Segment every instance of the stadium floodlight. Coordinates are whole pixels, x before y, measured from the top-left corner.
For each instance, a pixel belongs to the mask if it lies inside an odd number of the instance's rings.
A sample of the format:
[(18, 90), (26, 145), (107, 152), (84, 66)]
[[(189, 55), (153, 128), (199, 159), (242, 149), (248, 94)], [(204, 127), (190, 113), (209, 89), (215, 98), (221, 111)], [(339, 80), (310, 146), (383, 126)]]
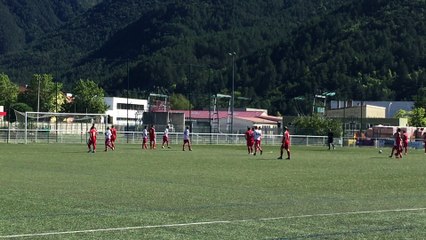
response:
[(169, 101), (168, 103), (169, 96), (164, 94), (149, 93), (148, 100), (149, 110), (150, 112), (154, 111), (158, 111), (167, 112), (170, 110)]
[(327, 97), (331, 97), (336, 95), (336, 93), (334, 92), (325, 92), (321, 95), (323, 95)]
[(325, 92), (321, 94), (318, 94), (314, 95), (313, 108), (313, 113), (315, 113), (316, 98), (324, 99), (323, 100), (323, 106), (317, 108), (317, 112), (321, 112), (321, 113), (325, 114), (326, 100), (327, 97), (330, 97), (335, 96), (336, 93), (334, 92)]
[(150, 93), (149, 96), (152, 97), (157, 97), (168, 98), (169, 96), (164, 94), (160, 94)]
[(237, 97), (238, 100), (248, 101), (252, 99), (245, 97)]
[(215, 94), (217, 95), (213, 95), (213, 97), (222, 98), (231, 98), (231, 96), (230, 95), (220, 94)]

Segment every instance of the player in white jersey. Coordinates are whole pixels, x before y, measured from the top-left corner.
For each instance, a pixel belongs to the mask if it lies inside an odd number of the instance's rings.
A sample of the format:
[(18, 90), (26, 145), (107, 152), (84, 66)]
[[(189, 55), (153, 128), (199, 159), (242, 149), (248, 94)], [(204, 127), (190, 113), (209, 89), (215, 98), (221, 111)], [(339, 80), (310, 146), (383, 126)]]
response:
[(185, 131), (184, 129), (183, 140), (183, 151), (185, 151), (185, 145), (188, 145), (189, 151), (192, 151), (190, 140), (190, 134), (189, 127), (186, 127)]
[(168, 149), (169, 147), (170, 149), (169, 145), (169, 126), (166, 126), (165, 131), (164, 129), (163, 137), (162, 148), (165, 148), (166, 145)]
[(111, 142), (112, 132), (111, 132), (109, 127), (107, 127), (105, 134), (105, 150), (103, 151), (107, 151), (109, 147), (112, 150), (114, 150), (111, 144)]
[(145, 126), (142, 132), (142, 149), (147, 149), (148, 134), (147, 127), (148, 126)]
[(263, 152), (263, 151), (261, 147), (262, 132), (260, 128), (260, 127), (255, 126), (254, 135), (255, 145), (254, 154), (252, 155), (256, 155), (257, 151), (260, 151), (261, 156)]

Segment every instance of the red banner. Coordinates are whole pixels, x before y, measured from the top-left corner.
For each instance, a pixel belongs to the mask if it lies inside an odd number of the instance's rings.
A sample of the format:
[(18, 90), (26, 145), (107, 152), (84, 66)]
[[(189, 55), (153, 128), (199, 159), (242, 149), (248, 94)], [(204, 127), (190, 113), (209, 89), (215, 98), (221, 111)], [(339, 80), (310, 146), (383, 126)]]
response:
[(0, 112), (0, 117), (6, 116), (7, 114), (7, 112)]

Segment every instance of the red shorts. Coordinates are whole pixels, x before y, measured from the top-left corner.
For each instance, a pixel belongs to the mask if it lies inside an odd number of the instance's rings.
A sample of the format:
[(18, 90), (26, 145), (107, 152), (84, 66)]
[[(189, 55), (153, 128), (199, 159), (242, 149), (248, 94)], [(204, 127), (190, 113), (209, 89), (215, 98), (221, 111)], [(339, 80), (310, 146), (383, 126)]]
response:
[(189, 143), (189, 140), (183, 140), (184, 144)]
[(144, 144), (147, 143), (147, 138), (143, 138), (143, 142)]
[(286, 142), (284, 144), (283, 142), (281, 148), (285, 149), (289, 149), (290, 147), (290, 143)]
[(163, 136), (163, 142), (168, 142), (168, 137), (167, 136)]

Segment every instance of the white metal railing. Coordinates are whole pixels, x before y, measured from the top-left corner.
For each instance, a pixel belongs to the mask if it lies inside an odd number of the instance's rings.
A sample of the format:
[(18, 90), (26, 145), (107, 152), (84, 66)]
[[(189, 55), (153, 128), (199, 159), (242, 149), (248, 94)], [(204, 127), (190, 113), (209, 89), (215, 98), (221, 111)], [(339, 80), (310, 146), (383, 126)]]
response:
[[(42, 129), (38, 130), (12, 129), (0, 129), (0, 142), (9, 143), (86, 143), (89, 135), (85, 132), (75, 133), (70, 133), (66, 131), (53, 131)], [(192, 144), (224, 144), (245, 145), (246, 141), (243, 134), (202, 133), (191, 133), (191, 140)], [(323, 136), (291, 135), (291, 141), (293, 145), (326, 145), (327, 141), (327, 137)], [(133, 131), (119, 131), (117, 134), (117, 143), (140, 144), (142, 141), (142, 136), (141, 132)], [(264, 135), (262, 139), (262, 145), (280, 145), (282, 137), (281, 135)], [(181, 144), (183, 140), (183, 133), (173, 132), (175, 133), (169, 133), (169, 140), (171, 144)], [(160, 132), (157, 136), (157, 141), (160, 145), (162, 140), (162, 135)], [(99, 136), (98, 139), (103, 140), (103, 132), (99, 132)], [(343, 141), (339, 139), (336, 143), (336, 145), (342, 145)]]
[[(80, 144), (85, 144), (88, 139), (88, 132), (72, 133), (65, 131), (52, 131), (41, 129), (36, 132), (36, 130), (14, 129), (0, 129), (0, 143), (59, 143), (64, 144), (69, 143)], [(245, 145), (246, 141), (243, 134), (204, 133), (191, 133), (191, 143), (197, 145), (203, 144), (222, 145), (226, 144), (239, 145)], [(373, 146), (377, 147), (392, 146), (393, 140), (388, 138), (359, 140), (352, 138), (335, 138), (334, 143), (337, 146)], [(323, 146), (327, 145), (327, 136), (295, 135), (291, 135), (291, 145), (318, 146)], [(141, 144), (142, 140), (142, 133), (138, 131), (119, 131), (117, 134), (117, 144)], [(282, 135), (272, 135), (268, 134), (263, 136), (262, 141), (262, 145), (281, 145)], [(183, 144), (183, 133), (173, 132), (169, 134), (169, 140), (170, 144)], [(410, 141), (410, 146), (414, 148), (423, 148), (423, 140)], [(157, 133), (157, 144), (161, 144), (162, 140), (162, 133)], [(98, 140), (103, 141), (103, 132), (99, 131)]]

